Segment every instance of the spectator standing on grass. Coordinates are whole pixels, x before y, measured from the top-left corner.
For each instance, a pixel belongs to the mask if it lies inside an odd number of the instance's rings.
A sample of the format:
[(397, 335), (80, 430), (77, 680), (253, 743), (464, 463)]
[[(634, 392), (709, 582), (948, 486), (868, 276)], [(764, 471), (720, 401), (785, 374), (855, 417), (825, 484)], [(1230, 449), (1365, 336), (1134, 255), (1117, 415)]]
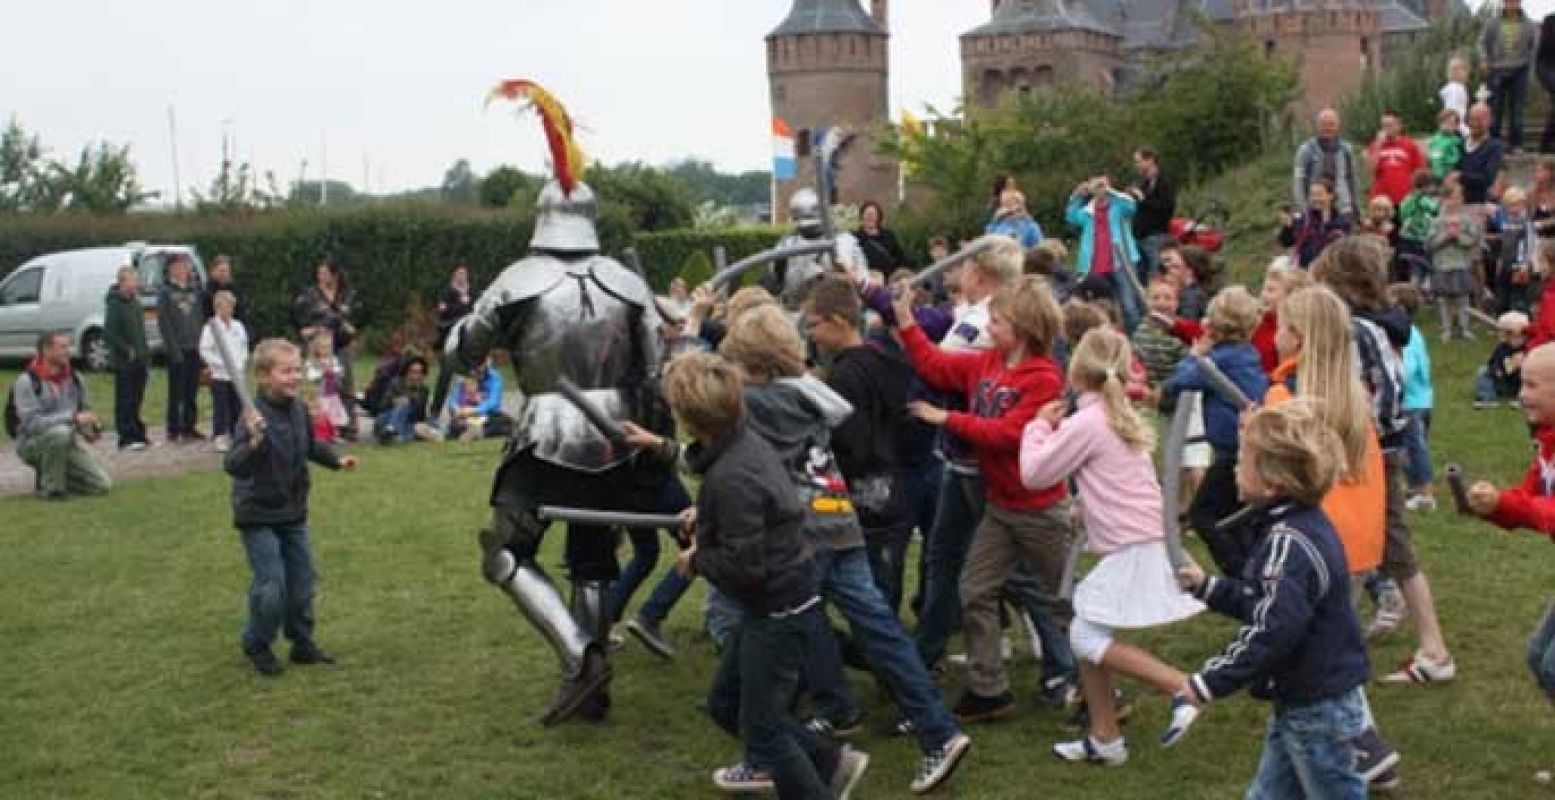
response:
[[(1429, 445), (1429, 436), (1434, 405), (1434, 386), (1432, 381), (1430, 357), (1425, 337), (1418, 327), (1411, 323), (1411, 338), (1403, 353), (1404, 384), (1403, 405), (1409, 426), (1406, 435), (1406, 456), (1405, 473), (1409, 490), (1405, 508), (1412, 511), (1431, 511), (1438, 507), (1434, 498), (1434, 476)], [(1421, 294), (1412, 284), (1398, 283), (1387, 288), (1390, 300), (1413, 320), (1423, 304)]]
[(1386, 196), (1392, 203), (1394, 208), (1399, 207), (1412, 189), (1414, 177), (1417, 172), (1427, 167), (1427, 160), (1419, 145), (1405, 132), (1401, 118), (1396, 112), (1389, 110), (1382, 115), (1379, 132), (1366, 151), (1366, 157), (1372, 163), (1374, 171), (1371, 197)]
[(1295, 158), (1292, 197), (1295, 210), (1306, 210), (1312, 202), (1311, 187), (1318, 180), (1327, 180), (1333, 199), (1333, 212), (1354, 219), (1358, 216), (1360, 194), (1358, 180), (1358, 169), (1351, 146), (1342, 140), (1340, 115), (1333, 108), (1326, 108), (1319, 113), (1316, 120), (1317, 135), (1303, 143), (1298, 149)]
[(1282, 246), (1291, 248), (1291, 253), (1297, 264), (1304, 268), (1309, 267), (1327, 246), (1349, 234), (1354, 226), (1354, 218), (1335, 207), (1336, 198), (1334, 184), (1325, 177), (1310, 182), (1308, 204), (1299, 212), (1285, 214), (1278, 240)]
[(200, 288), (193, 280), (188, 258), (182, 254), (172, 254), (167, 265), (168, 279), (159, 292), (157, 320), (163, 344), (164, 356), (168, 364), (167, 437), (170, 443), (183, 439), (198, 440), (205, 437), (197, 428), (198, 416), (197, 398), (203, 365), (199, 355), (199, 341), (204, 322)]
[(231, 261), (227, 255), (217, 255), (212, 262), (202, 299), (203, 314), (207, 320), (216, 315), (214, 300), (217, 293), (225, 291), (233, 295), (235, 306), (232, 317), (247, 326), (247, 309), (233, 279)]
[(1472, 269), (1483, 248), (1484, 232), (1481, 215), (1464, 204), (1464, 188), (1460, 183), (1450, 181), (1443, 186), (1441, 210), (1432, 227), (1429, 243), (1431, 263), (1431, 287), (1439, 309), (1442, 343), (1451, 342), (1455, 323), (1461, 339), (1474, 339), (1468, 312), (1473, 292)]
[(7, 414), (7, 433), (15, 438), (17, 455), (37, 472), (36, 493), (44, 500), (65, 500), (71, 495), (100, 495), (108, 492), (112, 484), (109, 475), (87, 445), (101, 435), (100, 421), (88, 406), (84, 385), (70, 365), (70, 338), (65, 332), (49, 332), (38, 338), (35, 356), (14, 383), (11, 392), (17, 424), (15, 430), (10, 430), (11, 414)]
[(319, 333), (326, 333), (331, 339), (332, 353), (338, 356), (341, 369), (340, 395), (349, 424), (341, 425), (341, 436), (348, 441), (355, 441), (356, 435), (354, 420), (356, 400), (352, 360), (350, 349), (358, 333), (351, 320), (355, 298), (344, 271), (331, 257), (325, 257), (319, 261), (314, 270), (315, 284), (297, 296), (294, 303), (294, 320), (304, 341), (312, 342)]
[(1505, 149), (1503, 143), (1491, 134), (1491, 111), (1488, 105), (1478, 103), (1471, 107), (1468, 117), (1468, 133), (1464, 142), (1464, 151), (1456, 171), (1464, 190), (1464, 202), (1473, 205), (1488, 204), (1499, 191), (1498, 185)]
[(1500, 14), (1486, 22), (1479, 43), (1481, 62), (1488, 67), (1487, 83), (1494, 111), (1492, 135), (1506, 142), (1514, 153), (1521, 150), (1523, 134), (1524, 111), (1530, 68), (1534, 56), (1538, 31), (1522, 9), (1521, 0), (1502, 0)]
[[(227, 452), (242, 408), (234, 384), (234, 379), (242, 379), (249, 352), (249, 339), (245, 326), (235, 318), (236, 297), (229, 291), (223, 290), (214, 298), (215, 316), (208, 321), (202, 330), (200, 338), (200, 355), (210, 365), (213, 414), (212, 433), (217, 452)], [(239, 374), (235, 376), (229, 372), (215, 336), (221, 336)]]
[(453, 376), (448, 360), (443, 355), (443, 349), (449, 332), (454, 325), (472, 310), (479, 294), (472, 286), (468, 267), (462, 262), (454, 267), (450, 276), (449, 285), (443, 289), (436, 308), (437, 318), (435, 343), (439, 361), (439, 367), (435, 387), (430, 399), (430, 411), (433, 416), (432, 422), (436, 422), (441, 416)]
[(223, 465), (232, 479), (232, 506), (252, 574), (248, 598), (248, 618), (241, 637), (241, 648), (255, 670), (265, 676), (279, 675), (284, 668), (270, 646), (281, 631), (291, 643), (290, 661), (298, 665), (331, 664), (335, 660), (319, 648), (314, 638), (313, 602), (315, 575), (307, 522), (310, 486), (308, 461), (337, 470), (352, 470), (358, 465), (355, 457), (343, 457), (314, 438), (306, 409), (298, 394), (303, 373), (299, 348), (284, 340), (272, 339), (261, 342), (254, 353), (258, 389), (252, 408), (246, 410)]
[(1132, 223), (1133, 234), (1140, 251), (1140, 270), (1142, 283), (1147, 283), (1159, 267), (1159, 252), (1170, 239), (1170, 223), (1176, 211), (1177, 185), (1162, 173), (1157, 151), (1149, 147), (1142, 147), (1133, 154), (1134, 166), (1139, 178), (1129, 191), (1139, 204)]
[(1131, 333), (1139, 323), (1141, 302), (1125, 270), (1134, 270), (1139, 260), (1139, 250), (1133, 236), (1133, 220), (1139, 205), (1135, 195), (1114, 190), (1108, 177), (1100, 176), (1081, 184), (1071, 193), (1067, 206), (1066, 217), (1071, 226), (1079, 230), (1080, 243), (1076, 266), (1076, 277), (1082, 281), (1093, 275), (1106, 280), (1122, 312), (1125, 329)]
[(126, 264), (117, 270), (116, 283), (107, 293), (104, 323), (104, 343), (109, 351), (111, 365), (114, 372), (115, 402), (115, 422), (119, 450), (141, 451), (149, 445), (146, 428), (141, 413), (149, 371), (149, 351), (147, 343), (143, 309), (139, 297), (139, 279), (137, 271)]

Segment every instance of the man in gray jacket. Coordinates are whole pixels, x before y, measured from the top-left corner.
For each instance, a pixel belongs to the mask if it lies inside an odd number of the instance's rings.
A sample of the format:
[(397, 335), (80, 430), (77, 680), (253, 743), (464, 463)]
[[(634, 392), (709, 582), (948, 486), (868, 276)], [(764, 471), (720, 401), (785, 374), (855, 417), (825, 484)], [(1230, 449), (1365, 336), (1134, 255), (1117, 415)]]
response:
[(18, 456), (37, 471), (37, 491), (41, 498), (61, 501), (72, 494), (93, 495), (105, 494), (111, 487), (111, 478), (86, 444), (98, 438), (101, 429), (99, 420), (88, 408), (83, 384), (70, 366), (70, 339), (63, 332), (50, 332), (40, 337), (35, 358), (18, 378), (12, 389), (18, 426), (15, 432)]
[(1317, 135), (1300, 145), (1295, 158), (1293, 182), (1293, 209), (1304, 212), (1308, 207), (1308, 195), (1311, 185), (1320, 178), (1327, 178), (1335, 188), (1334, 212), (1356, 219), (1360, 195), (1355, 160), (1351, 146), (1341, 139), (1341, 120), (1336, 110), (1327, 107), (1316, 116)]
[[(1518, 150), (1522, 144), (1524, 120), (1523, 116), (1530, 67), (1537, 43), (1537, 28), (1522, 10), (1520, 0), (1504, 0), (1500, 14), (1488, 21), (1482, 34), (1479, 47), (1482, 63), (1488, 67), (1487, 85), (1491, 92), (1491, 102), (1494, 113), (1491, 135), (1504, 141), (1509, 149)], [(1504, 120), (1510, 129), (1503, 134)]]
[(167, 266), (168, 280), (158, 293), (158, 323), (168, 367), (167, 438), (170, 444), (182, 439), (204, 439), (203, 435), (197, 428), (198, 415), (197, 400), (202, 363), (198, 350), (204, 319), (200, 286), (193, 280), (188, 258), (181, 254), (172, 254)]

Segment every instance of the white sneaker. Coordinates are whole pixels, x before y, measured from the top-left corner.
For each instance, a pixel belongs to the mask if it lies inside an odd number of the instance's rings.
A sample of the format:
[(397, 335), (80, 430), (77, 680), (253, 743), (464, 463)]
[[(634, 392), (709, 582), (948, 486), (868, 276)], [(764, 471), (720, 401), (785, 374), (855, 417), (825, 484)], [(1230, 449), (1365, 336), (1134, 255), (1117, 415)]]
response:
[(1181, 741), (1200, 714), (1200, 709), (1182, 696), (1177, 696), (1172, 699), (1171, 715), (1167, 729), (1161, 735), (1160, 742), (1163, 747), (1171, 747)]
[(444, 435), (436, 428), (424, 422), (422, 423), (416, 423), (414, 427), (414, 432), (417, 438), (424, 441), (439, 442), (444, 441)]
[(1127, 762), (1128, 756), (1125, 740), (1121, 737), (1114, 742), (1100, 743), (1090, 736), (1086, 736), (1078, 740), (1055, 743), (1052, 748), (1054, 755), (1062, 761), (1098, 764), (1109, 766), (1120, 766)]
[(1449, 657), (1443, 662), (1434, 662), (1427, 659), (1421, 653), (1417, 652), (1396, 671), (1383, 676), (1379, 682), (1386, 684), (1422, 684), (1451, 682), (1457, 674), (1454, 660)]
[(848, 800), (854, 790), (858, 785), (867, 769), (870, 761), (869, 754), (844, 744), (840, 755), (838, 764), (830, 780), (830, 787), (838, 800)]
[[(1014, 650), (1011, 641), (1007, 638), (1001, 638), (1000, 645), (1001, 659), (1007, 662), (1012, 660), (1014, 656)], [(946, 662), (951, 665), (964, 668), (969, 663), (969, 656), (965, 653), (956, 653), (946, 656)]]
[(219, 435), (214, 438), (213, 443), (214, 451), (221, 453), (229, 452), (230, 447), (230, 438), (224, 435)]
[(775, 792), (775, 783), (766, 771), (757, 770), (743, 762), (734, 765), (717, 769), (712, 774), (713, 783), (723, 792), (735, 794), (763, 794)]
[(1421, 494), (1413, 494), (1405, 502), (1406, 509), (1412, 511), (1433, 511), (1437, 510), (1437, 503), (1433, 496)]
[(137, 441), (126, 446), (126, 450), (134, 452), (140, 452), (147, 449), (147, 443)]

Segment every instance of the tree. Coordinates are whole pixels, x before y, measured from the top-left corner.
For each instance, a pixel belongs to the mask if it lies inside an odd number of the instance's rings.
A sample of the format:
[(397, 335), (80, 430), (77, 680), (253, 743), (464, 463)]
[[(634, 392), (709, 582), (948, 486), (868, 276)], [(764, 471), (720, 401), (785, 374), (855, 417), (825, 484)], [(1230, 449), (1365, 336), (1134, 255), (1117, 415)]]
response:
[(264, 176), (264, 188), (259, 187), (259, 181), (253, 177), (251, 165), (244, 163), (235, 167), (231, 160), (225, 160), (220, 171), (206, 191), (193, 190), (196, 213), (217, 214), (231, 214), (278, 207), (285, 204), (287, 199), (280, 191), (273, 172), (266, 172)]
[(683, 184), (669, 175), (638, 163), (629, 163), (613, 167), (593, 166), (586, 172), (586, 181), (592, 186), (603, 207), (611, 204), (623, 209), (633, 230), (650, 231), (689, 227), (693, 220), (693, 207), (689, 193)]
[(537, 194), (541, 187), (539, 179), (532, 177), (511, 166), (501, 166), (492, 170), (479, 182), (478, 199), (481, 207), (500, 208), (508, 207), (519, 193)]
[(478, 176), (474, 173), (468, 160), (460, 158), (446, 171), (441, 186), (442, 197), (447, 202), (466, 205), (474, 205), (477, 201)]
[(28, 134), (13, 116), (0, 138), (0, 213), (17, 213), (28, 209), (35, 200), (43, 170), (43, 151), (37, 136)]
[(738, 174), (719, 173), (710, 162), (688, 159), (670, 165), (663, 171), (685, 185), (693, 202), (699, 204), (711, 201), (720, 206), (743, 206), (764, 204), (770, 201), (771, 172), (762, 171), (750, 171)]
[(47, 211), (65, 210), (95, 214), (123, 214), (134, 206), (157, 196), (155, 192), (142, 191), (130, 153), (130, 145), (115, 146), (103, 142), (84, 147), (73, 167), (60, 162), (49, 163), (32, 210)]

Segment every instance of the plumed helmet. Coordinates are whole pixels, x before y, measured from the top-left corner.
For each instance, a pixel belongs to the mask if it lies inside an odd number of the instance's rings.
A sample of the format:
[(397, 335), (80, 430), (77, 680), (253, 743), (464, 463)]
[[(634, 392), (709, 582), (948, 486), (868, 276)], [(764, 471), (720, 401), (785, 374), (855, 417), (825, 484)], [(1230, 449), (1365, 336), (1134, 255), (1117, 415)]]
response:
[(542, 190), (537, 201), (535, 227), (530, 244), (531, 249), (564, 252), (599, 252), (600, 246), (595, 226), (597, 203), (594, 194), (588, 185), (579, 181), (568, 195), (557, 180), (550, 180)]
[(790, 199), (789, 210), (790, 219), (796, 228), (802, 232), (820, 232), (822, 225), (820, 199), (814, 189), (808, 188), (802, 188), (795, 192)]

